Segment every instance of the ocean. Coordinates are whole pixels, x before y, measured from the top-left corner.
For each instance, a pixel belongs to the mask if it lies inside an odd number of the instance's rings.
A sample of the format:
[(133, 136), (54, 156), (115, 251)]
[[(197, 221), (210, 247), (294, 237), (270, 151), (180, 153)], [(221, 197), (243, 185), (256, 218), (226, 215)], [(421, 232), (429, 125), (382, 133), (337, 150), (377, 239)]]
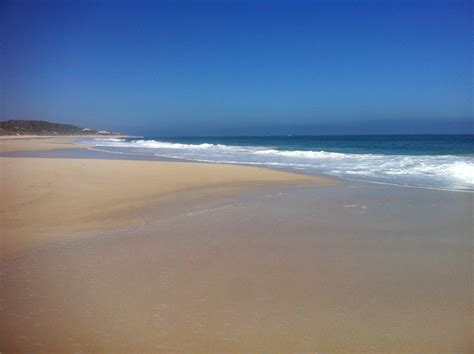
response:
[(158, 156), (204, 162), (255, 165), (302, 172), (312, 174), (336, 176), (340, 178), (411, 187), (460, 191), (474, 191), (474, 135), (372, 135), (364, 136), (276, 136), (254, 137), (133, 137), (121, 138), (105, 137), (80, 139), (78, 143), (87, 144), (92, 149), (111, 153)]

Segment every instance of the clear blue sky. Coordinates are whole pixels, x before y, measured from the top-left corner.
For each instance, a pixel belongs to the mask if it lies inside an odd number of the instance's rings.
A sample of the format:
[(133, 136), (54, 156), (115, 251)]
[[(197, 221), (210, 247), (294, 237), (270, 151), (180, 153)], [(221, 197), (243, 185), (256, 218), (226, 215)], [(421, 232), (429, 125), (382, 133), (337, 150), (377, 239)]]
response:
[(371, 133), (441, 133), (472, 132), (472, 7), (469, 1), (337, 1), (247, 1), (150, 1), (146, 2), (90, 1), (2, 1), (0, 7), (1, 37), (3, 48), (1, 59), (1, 119), (41, 119), (138, 134), (179, 135), (225, 135)]

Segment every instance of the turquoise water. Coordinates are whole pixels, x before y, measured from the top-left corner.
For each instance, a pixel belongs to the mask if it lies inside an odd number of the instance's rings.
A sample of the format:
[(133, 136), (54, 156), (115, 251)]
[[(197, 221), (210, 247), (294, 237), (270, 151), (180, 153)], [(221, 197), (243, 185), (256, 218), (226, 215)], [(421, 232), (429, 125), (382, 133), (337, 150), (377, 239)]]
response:
[[(184, 144), (201, 144), (205, 143), (238, 146), (260, 146), (269, 147), (279, 150), (325, 151), (333, 152), (363, 154), (412, 155), (451, 155), (474, 154), (474, 135), (370, 135), (364, 136), (358, 135), (356, 136), (279, 136), (257, 137), (185, 137), (179, 138), (147, 137), (146, 140), (152, 140), (172, 142)], [(137, 139), (130, 138), (125, 140), (132, 141)]]
[(185, 137), (181, 138), (153, 137), (105, 138), (86, 139), (85, 142), (95, 149), (112, 153), (126, 153), (169, 157), (208, 162), (258, 165), (317, 174), (323, 174), (378, 183), (383, 183), (414, 187), (470, 191), (474, 191), (474, 135), (372, 135), (370, 136), (304, 136), (230, 137)]

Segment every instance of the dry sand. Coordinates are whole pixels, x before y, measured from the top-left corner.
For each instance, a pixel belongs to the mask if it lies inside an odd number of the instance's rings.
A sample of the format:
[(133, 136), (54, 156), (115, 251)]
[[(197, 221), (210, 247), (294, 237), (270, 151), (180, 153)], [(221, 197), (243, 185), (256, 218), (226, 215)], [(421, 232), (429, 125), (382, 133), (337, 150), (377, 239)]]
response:
[(48, 136), (0, 136), (0, 152), (27, 151), (52, 150), (55, 149), (70, 149), (83, 147), (80, 145), (74, 144), (73, 140), (77, 137), (71, 136), (52, 137)]
[(207, 164), (143, 161), (116, 161), (76, 159), (0, 158), (0, 177), (2, 200), (0, 211), (2, 235), (2, 255), (6, 256), (17, 251), (69, 236), (74, 232), (101, 229), (134, 222), (138, 211), (151, 205), (166, 201), (177, 202), (195, 198), (234, 192), (238, 189), (278, 183), (330, 183), (326, 179), (251, 167)]

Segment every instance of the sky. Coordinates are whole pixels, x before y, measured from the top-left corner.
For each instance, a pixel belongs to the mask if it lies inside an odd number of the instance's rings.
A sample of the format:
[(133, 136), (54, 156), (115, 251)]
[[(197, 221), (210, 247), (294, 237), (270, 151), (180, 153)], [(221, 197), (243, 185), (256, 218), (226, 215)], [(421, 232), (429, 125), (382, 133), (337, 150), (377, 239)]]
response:
[(132, 134), (171, 136), (208, 135), (363, 134), (432, 133), (473, 133), (472, 68), (472, 6), (469, 1), (263, 1), (34, 1), (4, 1), (0, 2), (1, 49), (0, 62), (0, 119), (40, 119)]

